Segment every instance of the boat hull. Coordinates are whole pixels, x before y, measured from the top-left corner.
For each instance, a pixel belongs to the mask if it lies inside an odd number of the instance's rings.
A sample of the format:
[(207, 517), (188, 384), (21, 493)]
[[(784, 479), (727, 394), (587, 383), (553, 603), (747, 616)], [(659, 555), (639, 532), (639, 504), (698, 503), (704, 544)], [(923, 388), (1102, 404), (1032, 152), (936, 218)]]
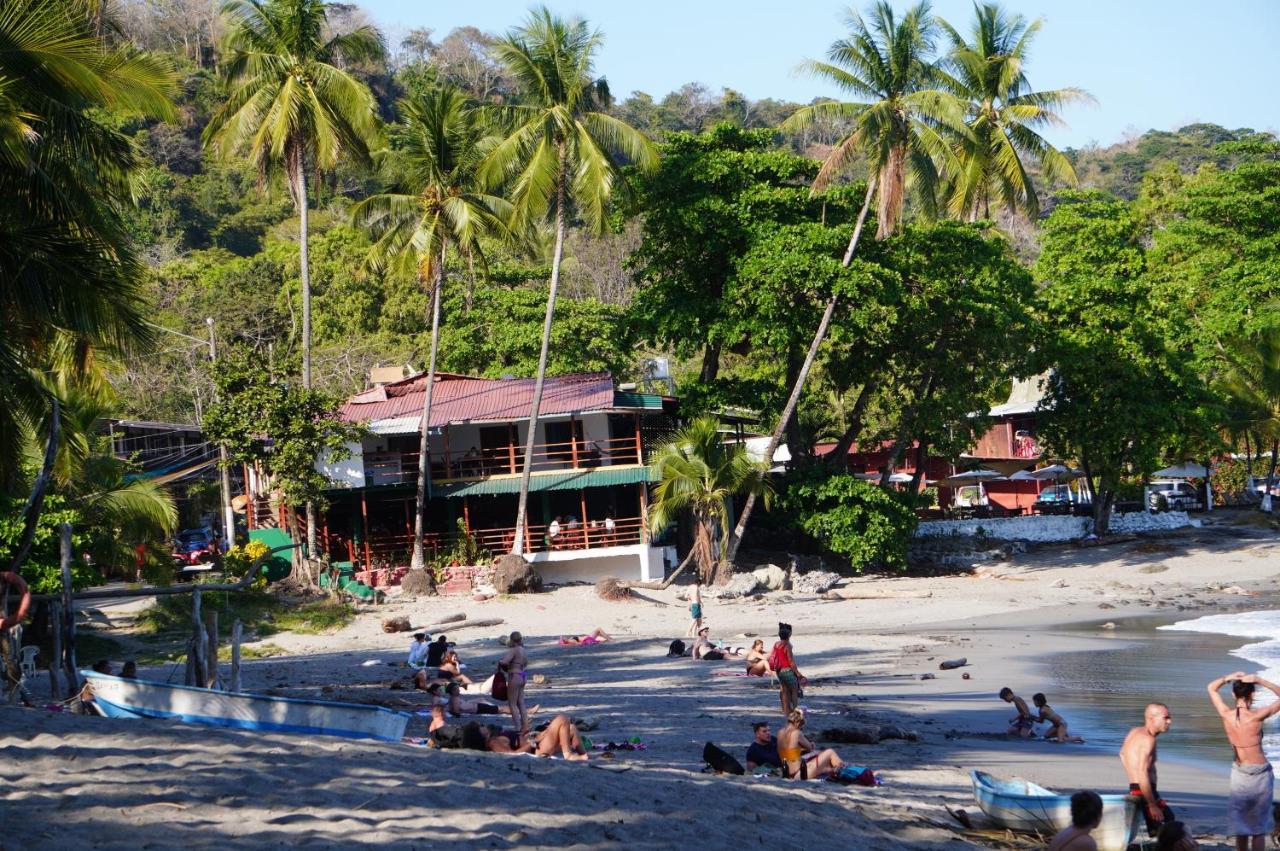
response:
[(178, 719), (185, 722), (237, 729), (397, 741), (403, 736), (409, 715), (375, 706), (224, 692), (189, 686), (165, 684), (105, 675), (90, 671), (81, 671), (92, 687), (94, 702), (103, 713), (110, 717)]
[[(970, 771), (974, 792), (978, 805), (988, 817), (1002, 826), (1017, 831), (1036, 832), (1050, 837), (1071, 824), (1070, 796), (1059, 794), (1024, 780), (1005, 780), (980, 771)], [(1128, 795), (1102, 795), (1103, 807), (1102, 822), (1090, 833), (1100, 851), (1125, 851), (1136, 835), (1142, 820), (1136, 799)]]

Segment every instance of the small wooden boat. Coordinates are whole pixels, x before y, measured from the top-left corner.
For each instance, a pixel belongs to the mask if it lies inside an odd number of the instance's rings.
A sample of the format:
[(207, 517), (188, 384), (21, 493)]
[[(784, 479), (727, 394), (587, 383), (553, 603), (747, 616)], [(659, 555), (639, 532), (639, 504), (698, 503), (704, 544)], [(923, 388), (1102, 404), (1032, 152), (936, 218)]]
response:
[(226, 692), (197, 687), (159, 683), (100, 674), (93, 671), (80, 671), (91, 687), (94, 703), (103, 714), (112, 717), (143, 718), (170, 718), (192, 723), (239, 729), (399, 741), (404, 734), (410, 715), (377, 706)]
[[(1050, 837), (1071, 824), (1070, 796), (1057, 793), (1022, 779), (1002, 779), (981, 771), (970, 771), (976, 801), (986, 815), (998, 824), (1014, 831), (1038, 832)], [(1100, 851), (1124, 851), (1134, 839), (1141, 821), (1141, 814), (1136, 798), (1128, 795), (1102, 795), (1104, 809), (1101, 823), (1091, 834)]]

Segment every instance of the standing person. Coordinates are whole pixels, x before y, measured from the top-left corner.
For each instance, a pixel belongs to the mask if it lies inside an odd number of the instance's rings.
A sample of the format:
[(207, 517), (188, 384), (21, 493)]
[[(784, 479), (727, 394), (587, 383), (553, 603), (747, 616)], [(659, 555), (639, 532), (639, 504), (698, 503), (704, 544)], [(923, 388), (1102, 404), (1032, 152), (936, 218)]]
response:
[(524, 702), (524, 693), (526, 682), (527, 655), (523, 646), (521, 632), (513, 631), (508, 638), (509, 650), (498, 663), (499, 670), (503, 671), (507, 680), (507, 701), (515, 727), (524, 737), (528, 736), (528, 717)]
[[(1280, 697), (1280, 687), (1253, 675), (1236, 672), (1211, 681), (1207, 687), (1210, 698), (1222, 721), (1227, 738), (1233, 748), (1234, 759), (1231, 771), (1227, 835), (1235, 836), (1237, 851), (1264, 851), (1266, 836), (1274, 830), (1273, 801), (1273, 768), (1262, 750), (1263, 722), (1280, 711), (1280, 700), (1258, 710), (1252, 708), (1256, 686), (1260, 685)], [(1235, 705), (1229, 705), (1220, 694), (1220, 688), (1230, 681)]]
[(784, 717), (789, 718), (798, 705), (803, 686), (808, 682), (800, 672), (794, 658), (791, 642), (792, 628), (790, 624), (779, 623), (778, 640), (774, 645), (767, 661), (780, 681), (780, 699)]
[(1000, 699), (1015, 706), (1018, 715), (1009, 721), (1008, 735), (1015, 735), (1028, 738), (1034, 736), (1034, 725), (1036, 718), (1031, 712), (1024, 699), (1017, 695), (1008, 687), (1003, 687), (999, 693)]
[(1090, 832), (1099, 826), (1103, 812), (1103, 803), (1101, 797), (1095, 792), (1084, 790), (1073, 794), (1070, 805), (1072, 824), (1058, 832), (1047, 847), (1046, 851), (1096, 851), (1097, 845)]
[(693, 637), (697, 635), (702, 628), (703, 609), (700, 589), (701, 589), (700, 578), (695, 577), (694, 584), (693, 599), (690, 606), (690, 610), (691, 622), (686, 632), (686, 637)]
[(561, 517), (557, 515), (552, 520), (548, 527), (547, 533), (548, 543), (551, 549), (559, 549), (561, 542), (557, 540), (561, 533)]
[(21, 624), (27, 616), (30, 607), (31, 597), (29, 587), (23, 578), (15, 572), (9, 571), (0, 571), (0, 583), (5, 583), (15, 588), (20, 595), (18, 607), (15, 613), (11, 617), (6, 611), (0, 611), (0, 632), (6, 631)]
[(1119, 756), (1129, 781), (1129, 794), (1142, 799), (1143, 809), (1149, 836), (1156, 836), (1162, 823), (1175, 820), (1173, 812), (1159, 796), (1157, 780), (1157, 737), (1170, 729), (1172, 719), (1167, 706), (1161, 703), (1151, 703), (1144, 708), (1144, 725), (1130, 729), (1119, 752)]

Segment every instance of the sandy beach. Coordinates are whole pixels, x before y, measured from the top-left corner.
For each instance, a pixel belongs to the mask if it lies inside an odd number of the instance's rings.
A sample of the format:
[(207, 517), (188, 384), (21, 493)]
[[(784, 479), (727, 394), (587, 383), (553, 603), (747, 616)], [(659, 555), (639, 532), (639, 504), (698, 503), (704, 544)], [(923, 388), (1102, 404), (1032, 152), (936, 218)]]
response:
[[(756, 635), (771, 641), (778, 620), (794, 624), (797, 659), (811, 683), (804, 699), (812, 732), (870, 718), (919, 732), (919, 740), (837, 747), (845, 759), (880, 771), (885, 785), (875, 789), (702, 774), (702, 744), (713, 740), (741, 758), (756, 719), (782, 726), (776, 693), (765, 681), (736, 676), (741, 664), (666, 658), (667, 644), (688, 626), (688, 610), (675, 587), (609, 603), (582, 585), (517, 598), (396, 600), (364, 611), (351, 625), (329, 636), (274, 635), (268, 640), (289, 655), (245, 663), (245, 690), (376, 703), (410, 711), (427, 706), (424, 693), (395, 689), (410, 637), (380, 632), (380, 620), (402, 614), (423, 625), (450, 613), (505, 620), (502, 626), (449, 632), (472, 673), (487, 674), (504, 649), (495, 637), (514, 628), (525, 633), (531, 672), (547, 680), (530, 686), (529, 702), (591, 721), (596, 744), (639, 736), (646, 748), (585, 764), (329, 739), (230, 732), (166, 722), (112, 720), (21, 709), (3, 710), (0, 755), (8, 769), (0, 801), (3, 848), (220, 846), (228, 847), (394, 843), (408, 847), (769, 847), (926, 848), (1023, 847), (964, 832), (943, 806), (977, 815), (966, 771), (974, 768), (1023, 777), (1058, 790), (1122, 791), (1126, 782), (1114, 749), (1124, 732), (1125, 700), (1102, 702), (1085, 693), (1090, 656), (1126, 659), (1151, 637), (1146, 624), (1235, 610), (1280, 608), (1273, 581), (1280, 568), (1280, 540), (1271, 531), (1223, 523), (1108, 546), (1039, 548), (967, 573), (932, 577), (851, 578), (824, 599), (778, 591), (735, 601), (705, 600), (713, 636), (746, 645)], [(1181, 647), (1201, 648), (1197, 664), (1160, 662), (1151, 677), (1133, 681), (1132, 706), (1164, 695), (1140, 693), (1169, 678), (1174, 728), (1162, 742), (1161, 791), (1208, 848), (1224, 848), (1226, 749), (1177, 752), (1182, 719), (1204, 714), (1203, 682), (1192, 682), (1241, 640), (1183, 637)], [(1011, 711), (994, 696), (1006, 684), (1026, 696), (1043, 690), (1088, 745), (1006, 741), (1001, 735)], [(557, 647), (557, 636), (605, 628), (616, 640), (597, 647)], [(127, 638), (127, 607), (101, 608), (114, 633)], [(940, 672), (939, 661), (964, 656), (967, 667)], [(166, 680), (169, 668), (143, 669), (143, 678)]]

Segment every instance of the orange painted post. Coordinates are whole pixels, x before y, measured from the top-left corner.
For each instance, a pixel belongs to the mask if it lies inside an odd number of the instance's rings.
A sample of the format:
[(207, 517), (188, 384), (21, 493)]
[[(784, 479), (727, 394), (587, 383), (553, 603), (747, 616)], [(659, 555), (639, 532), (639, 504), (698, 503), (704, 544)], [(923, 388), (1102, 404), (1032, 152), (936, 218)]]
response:
[(469, 497), (464, 496), (463, 501), (464, 527), (469, 534), (471, 531), (471, 527), (469, 517)]
[(581, 523), (581, 527), (583, 539), (583, 549), (589, 549), (591, 545), (589, 535), (589, 528), (587, 520), (587, 511), (585, 499), (585, 490), (580, 490)]
[(570, 422), (571, 463), (573, 469), (578, 469), (578, 443), (576, 434), (576, 426), (577, 422), (575, 414), (571, 413)]
[(514, 474), (516, 471), (516, 446), (518, 442), (518, 431), (515, 423), (509, 423), (509, 473)]
[(640, 415), (637, 411), (634, 415), (635, 435), (635, 443), (636, 459), (635, 463), (639, 464), (643, 463), (642, 456), (642, 450), (641, 427)]
[(371, 561), (368, 518), (367, 503), (367, 496), (366, 491), (361, 489), (361, 501), (362, 523), (364, 543), (364, 568), (367, 570), (371, 568)]

